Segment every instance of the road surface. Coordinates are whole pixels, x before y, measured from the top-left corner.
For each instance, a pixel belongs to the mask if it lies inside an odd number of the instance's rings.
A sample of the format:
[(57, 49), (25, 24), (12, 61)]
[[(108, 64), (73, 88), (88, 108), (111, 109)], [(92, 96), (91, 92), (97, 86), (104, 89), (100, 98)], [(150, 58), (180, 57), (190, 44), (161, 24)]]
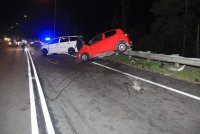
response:
[[(77, 62), (75, 58), (65, 54), (61, 55), (56, 55), (42, 56), (38, 47), (30, 47), (29, 51), (34, 62), (47, 105), (49, 114), (52, 122), (53, 128), (56, 134), (200, 134), (200, 101), (192, 98), (140, 80), (92, 63), (90, 62), (85, 64)], [(28, 74), (28, 68), (26, 54), (21, 48), (15, 48), (7, 47), (5, 48), (0, 48), (0, 94), (0, 132), (3, 134), (27, 134), (31, 133), (31, 119)], [(122, 65), (105, 61), (94, 61), (96, 63), (122, 71), (126, 73), (146, 79), (178, 90), (182, 92), (191, 94), (198, 97), (200, 96), (200, 84), (190, 83), (174, 79), (135, 68), (132, 68)], [(48, 133), (45, 120), (42, 111), (41, 101), (34, 80), (33, 80), (36, 108), (37, 119), (40, 133)]]

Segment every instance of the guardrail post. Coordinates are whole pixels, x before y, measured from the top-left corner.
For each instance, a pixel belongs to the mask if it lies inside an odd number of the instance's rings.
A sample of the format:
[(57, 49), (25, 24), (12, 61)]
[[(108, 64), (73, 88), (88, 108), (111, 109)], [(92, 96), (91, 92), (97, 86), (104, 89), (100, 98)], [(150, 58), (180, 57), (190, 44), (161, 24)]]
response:
[(147, 61), (150, 62), (150, 59), (151, 51), (147, 51)]
[[(175, 67), (178, 68), (179, 68), (179, 63), (175, 62)], [(179, 54), (173, 54), (173, 56), (178, 57), (179, 57)]]

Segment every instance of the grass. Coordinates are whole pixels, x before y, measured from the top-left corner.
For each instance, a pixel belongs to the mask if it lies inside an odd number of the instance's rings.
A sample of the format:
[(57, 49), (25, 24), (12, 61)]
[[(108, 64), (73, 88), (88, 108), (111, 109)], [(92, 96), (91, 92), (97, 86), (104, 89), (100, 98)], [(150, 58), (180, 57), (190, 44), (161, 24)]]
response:
[(105, 57), (104, 60), (106, 60), (116, 62), (131, 66), (144, 69), (149, 71), (165, 75), (172, 77), (179, 78), (177, 79), (185, 80), (191, 82), (200, 83), (200, 68), (193, 67), (189, 66), (185, 66), (184, 70), (177, 72), (179, 71), (173, 71), (168, 68), (175, 68), (175, 64), (173, 63), (167, 63), (159, 61), (145, 59), (141, 58), (133, 57), (125, 55), (111, 55), (113, 56)]

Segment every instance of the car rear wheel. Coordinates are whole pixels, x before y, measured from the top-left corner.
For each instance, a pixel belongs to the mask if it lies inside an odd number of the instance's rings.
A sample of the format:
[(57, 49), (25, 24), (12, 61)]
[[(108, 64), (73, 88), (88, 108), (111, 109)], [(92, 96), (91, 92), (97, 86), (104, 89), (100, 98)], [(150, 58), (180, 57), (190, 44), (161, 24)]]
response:
[(43, 56), (44, 54), (46, 56), (48, 54), (48, 50), (44, 48), (45, 49), (42, 49)]
[(127, 50), (127, 46), (125, 42), (124, 41), (120, 41), (117, 45), (117, 50), (118, 48), (119, 53), (122, 53), (126, 51)]
[(89, 55), (87, 53), (83, 53), (80, 58), (82, 62), (87, 62), (89, 59)]
[(75, 55), (75, 49), (73, 48), (69, 48), (68, 51), (69, 54), (71, 55)]

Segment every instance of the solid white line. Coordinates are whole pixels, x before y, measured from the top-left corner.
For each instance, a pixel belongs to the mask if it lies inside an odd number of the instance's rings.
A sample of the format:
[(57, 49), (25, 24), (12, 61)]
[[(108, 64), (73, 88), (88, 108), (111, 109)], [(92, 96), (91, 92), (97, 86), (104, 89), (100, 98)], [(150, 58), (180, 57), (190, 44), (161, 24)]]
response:
[[(169, 87), (166, 86), (158, 83), (152, 82), (154, 81), (147, 80), (143, 78), (135, 76), (119, 70), (106, 66), (95, 62), (91, 62), (94, 64), (108, 69), (114, 71), (128, 76), (133, 78), (138, 79), (145, 82), (149, 83), (153, 85), (155, 85), (162, 88), (172, 91), (185, 96), (192, 98), (196, 100), (199, 100), (200, 102), (200, 97), (187, 93), (173, 88)], [(71, 57), (75, 57), (77, 56), (73, 56)]]
[(34, 73), (37, 86), (38, 90), (41, 103), (43, 113), (45, 121), (48, 134), (55, 134), (55, 130), (54, 130), (52, 122), (50, 116), (47, 105), (45, 99), (42, 89), (41, 84), (40, 84), (38, 76), (36, 70), (35, 66), (33, 62), (33, 60), (31, 56), (29, 51), (27, 51), (29, 55), (32, 65)]
[(28, 70), (29, 84), (30, 100), (30, 104), (31, 120), (31, 124), (32, 134), (39, 134), (38, 127), (37, 116), (35, 103), (35, 99), (33, 90), (33, 86), (31, 73), (30, 64), (28, 56), (27, 51), (25, 51), (26, 53), (27, 60), (28, 66)]
[[(195, 99), (200, 101), (200, 97), (187, 93), (173, 88), (169, 87), (166, 86), (158, 83), (152, 82), (154, 81), (147, 80), (143, 78), (135, 76), (119, 70), (106, 66), (95, 62), (91, 62), (94, 64), (108, 69), (114, 71), (128, 76), (133, 78), (138, 79), (145, 82), (149, 83), (153, 85), (155, 85), (162, 88), (172, 91), (185, 96)], [(75, 57), (77, 56), (73, 56), (71, 57)]]
[(152, 82), (154, 81), (147, 80), (143, 78), (132, 75), (122, 71), (118, 70), (115, 69), (101, 64), (95, 62), (91, 62), (94, 64), (108, 69), (114, 71), (128, 76), (142, 81), (149, 83), (153, 85), (155, 85), (162, 88), (172, 91), (185, 96), (195, 99), (200, 101), (200, 97), (194, 95), (181, 91), (178, 90), (170, 87), (168, 87), (164, 85), (158, 83)]

